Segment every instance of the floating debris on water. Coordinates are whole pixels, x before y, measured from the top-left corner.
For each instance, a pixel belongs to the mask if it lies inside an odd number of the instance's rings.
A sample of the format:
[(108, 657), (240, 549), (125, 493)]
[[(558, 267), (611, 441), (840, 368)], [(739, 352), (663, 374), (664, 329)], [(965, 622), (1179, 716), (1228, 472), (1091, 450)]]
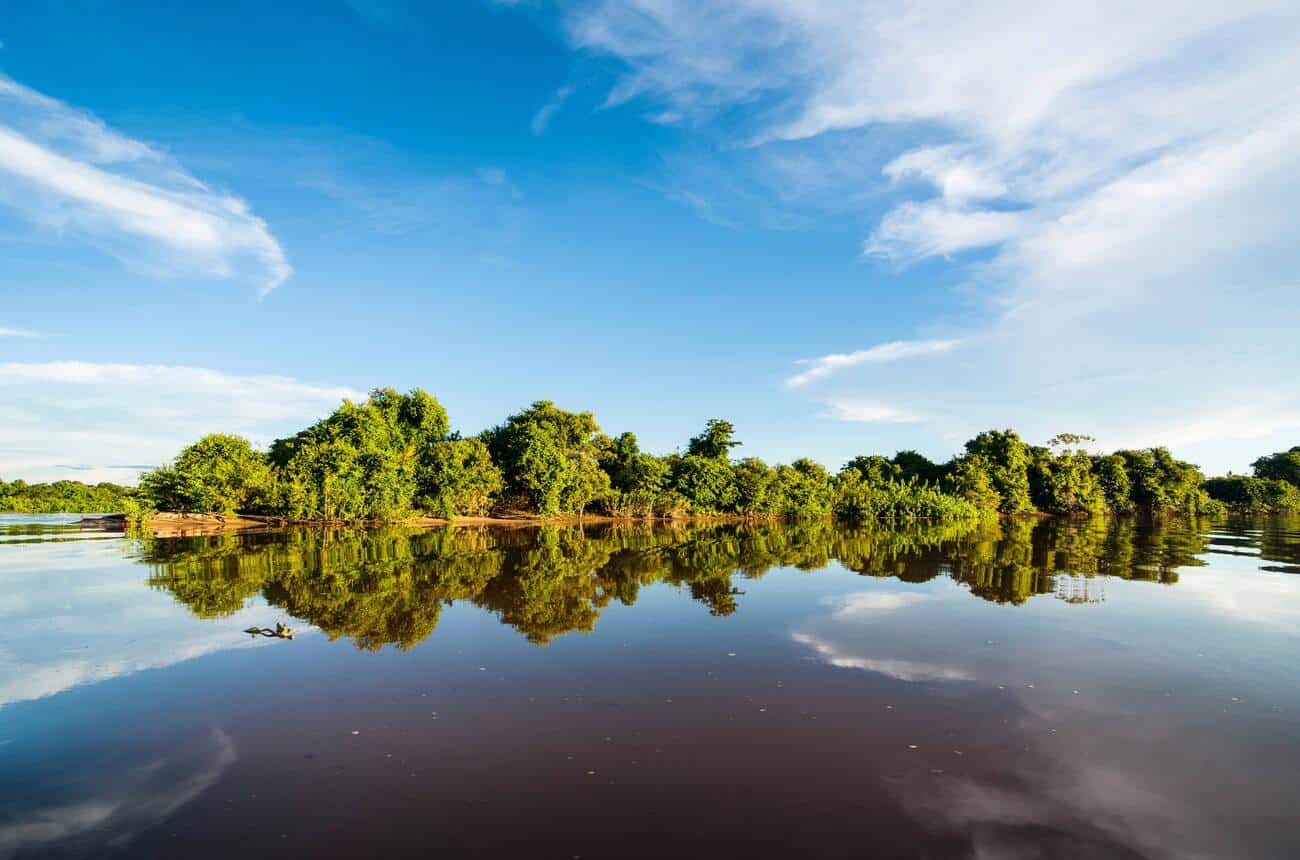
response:
[(269, 628), (251, 627), (242, 631), (253, 636), (261, 636), (271, 638), (293, 639), (296, 631), (280, 622), (276, 622), (275, 629)]

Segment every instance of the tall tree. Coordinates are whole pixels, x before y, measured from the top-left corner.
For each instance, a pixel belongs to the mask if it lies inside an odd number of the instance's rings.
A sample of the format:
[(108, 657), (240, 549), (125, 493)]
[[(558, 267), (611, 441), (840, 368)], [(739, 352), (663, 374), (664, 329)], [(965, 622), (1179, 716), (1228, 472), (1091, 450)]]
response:
[(704, 432), (688, 440), (688, 455), (714, 459), (728, 459), (732, 448), (739, 446), (743, 443), (734, 440), (734, 426), (726, 420), (714, 418), (707, 420)]

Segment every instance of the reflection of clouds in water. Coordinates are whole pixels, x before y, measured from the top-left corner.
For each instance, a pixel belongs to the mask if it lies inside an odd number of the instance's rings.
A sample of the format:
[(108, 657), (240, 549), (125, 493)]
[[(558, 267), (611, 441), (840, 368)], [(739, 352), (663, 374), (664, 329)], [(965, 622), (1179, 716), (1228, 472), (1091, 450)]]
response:
[[(1131, 614), (1081, 615), (1056, 603), (1041, 604), (1037, 611), (976, 605), (943, 591), (919, 592), (878, 588), (829, 600), (825, 613), (802, 620), (790, 636), (829, 665), (870, 672), (913, 685), (908, 717), (952, 744), (922, 746), (902, 776), (885, 778), (889, 789), (907, 814), (938, 837), (964, 845), (975, 858), (1186, 858), (1232, 856), (1277, 856), (1276, 847), (1287, 844), (1288, 793), (1271, 789), (1293, 785), (1294, 755), (1279, 755), (1243, 768), (1263, 745), (1285, 750), (1291, 729), (1284, 721), (1258, 722), (1258, 712), (1215, 714), (1248, 679), (1238, 678), (1208, 712), (1205, 697), (1217, 695), (1222, 680), (1211, 667), (1192, 661), (1178, 664), (1175, 682), (1163, 658), (1170, 646), (1164, 633), (1147, 629)], [(1187, 606), (1211, 624), (1226, 611), (1244, 619), (1283, 623), (1294, 601), (1293, 587), (1253, 574), (1250, 581), (1196, 570), (1173, 589), (1152, 592), (1144, 582), (1115, 589), (1126, 597), (1175, 600), (1190, 583)], [(1203, 736), (1209, 720), (1214, 723), (1213, 743), (1186, 743)], [(888, 733), (895, 725), (884, 721), (867, 730)], [(1098, 647), (1079, 650), (1080, 633)], [(1183, 641), (1183, 652), (1205, 646)], [(1254, 636), (1273, 637), (1271, 625)]]
[(1073, 751), (1064, 755), (1047, 745), (1030, 743), (1020, 755), (997, 759), (974, 776), (907, 776), (890, 786), (902, 806), (933, 831), (959, 836), (970, 845), (972, 856), (980, 858), (1186, 858), (1222, 856), (1212, 830), (1195, 822), (1196, 814), (1172, 795), (1150, 785), (1145, 773), (1130, 766), (1115, 767), (1093, 762)]
[(252, 624), (239, 621), (239, 617), (263, 619), (266, 612), (247, 612), (231, 617), (231, 630), (199, 636), (190, 634), (180, 641), (175, 637), (185, 635), (174, 629), (155, 630), (132, 642), (113, 644), (120, 656), (107, 656), (102, 648), (89, 649), (93, 656), (82, 658), (57, 658), (39, 661), (26, 661), (0, 649), (0, 707), (12, 703), (48, 697), (79, 686), (125, 676), (149, 669), (161, 668), (208, 654), (239, 647), (252, 647), (260, 644), (237, 631)]
[(842, 643), (838, 634), (859, 632), (864, 622), (936, 602), (935, 596), (924, 592), (875, 589), (835, 596), (823, 601), (833, 609), (829, 615), (813, 624), (817, 632), (802, 630), (793, 631), (790, 636), (794, 641), (811, 649), (825, 662), (833, 666), (873, 672), (904, 681), (971, 680), (973, 675), (957, 666), (900, 656), (864, 655), (861, 647)]
[[(988, 670), (965, 647), (975, 631), (946, 610), (955, 606), (944, 596), (912, 591), (869, 590), (832, 599), (830, 614), (805, 620), (804, 630), (791, 633), (794, 641), (813, 650), (828, 665), (872, 672), (903, 682), (927, 684), (916, 720), (934, 719), (927, 697), (940, 695), (960, 746), (967, 747), (964, 758), (943, 751), (938, 761), (918, 760), (917, 770), (887, 781), (901, 806), (929, 831), (964, 843), (975, 858), (1118, 858), (1148, 856), (1132, 846), (1149, 846), (1139, 823), (1157, 834), (1172, 829), (1177, 809), (1122, 768), (1107, 769), (1104, 752), (1075, 756), (1087, 746), (1052, 735), (1050, 744), (1039, 740), (1049, 724), (1043, 715), (1060, 707), (1025, 703), (1018, 692), (997, 692), (994, 683), (976, 683), (976, 667)], [(1112, 706), (1104, 715), (1105, 726), (1122, 717)], [(915, 637), (918, 629), (933, 630), (933, 636)], [(938, 658), (944, 655), (950, 655), (959, 665)], [(1070, 695), (1069, 707), (1082, 702)], [(959, 775), (972, 764), (971, 775)]]
[(266, 625), (269, 613), (259, 599), (253, 606), (212, 622), (200, 621), (168, 595), (142, 587), (146, 570), (122, 556), (122, 541), (98, 543), (90, 553), (85, 541), (24, 544), (19, 552), (7, 546), (0, 569), (6, 591), (0, 601), (0, 705), (47, 697), (79, 686), (170, 665), (227, 649), (259, 646), (267, 642), (242, 635), (243, 628)]
[(831, 617), (838, 619), (849, 618), (860, 615), (899, 610), (927, 600), (929, 596), (919, 592), (863, 591), (840, 596), (827, 601), (838, 607)]
[(1300, 634), (1300, 602), (1297, 598), (1295, 574), (1274, 573), (1258, 571), (1236, 574), (1226, 574), (1203, 570), (1183, 574), (1178, 584), (1178, 596), (1190, 598), (1201, 602), (1219, 613), (1256, 624), (1268, 625), (1274, 631), (1293, 635)]
[(160, 823), (215, 784), (238, 758), (233, 741), (217, 727), (209, 735), (173, 757), (154, 760), (111, 776), (108, 783), (90, 783), (104, 772), (87, 773), (71, 790), (83, 796), (53, 806), (15, 810), (13, 820), (0, 822), (0, 858), (10, 858), (22, 852), (75, 851), (79, 846), (89, 851), (95, 845), (126, 846), (139, 832)]
[(852, 668), (885, 675), (902, 681), (971, 680), (972, 676), (959, 668), (937, 664), (898, 659), (880, 659), (837, 652), (835, 646), (810, 634), (795, 632), (791, 634), (794, 641), (811, 648), (828, 664), (841, 668)]

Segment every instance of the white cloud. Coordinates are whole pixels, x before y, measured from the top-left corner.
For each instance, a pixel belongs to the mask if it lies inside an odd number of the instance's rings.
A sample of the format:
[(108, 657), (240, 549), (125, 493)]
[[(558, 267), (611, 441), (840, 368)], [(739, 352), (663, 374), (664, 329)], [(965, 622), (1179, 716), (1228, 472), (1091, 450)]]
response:
[(27, 329), (4, 327), (0, 327), (0, 337), (35, 338), (39, 338), (48, 337), (48, 334), (41, 332)]
[[(755, 164), (795, 164), (795, 172), (768, 171), (763, 178), (787, 183), (793, 194), (834, 186), (843, 200), (885, 201), (863, 244), (867, 253), (903, 263), (948, 256), (964, 267), (964, 287), (945, 316), (990, 318), (980, 346), (955, 359), (909, 365), (871, 383), (872, 394), (907, 406), (921, 395), (974, 429), (1015, 421), (1030, 435), (1051, 435), (1063, 425), (1127, 439), (1149, 428), (1196, 424), (1211, 433), (1180, 454), (1205, 456), (1212, 468), (1240, 467), (1250, 458), (1229, 439), (1236, 423), (1213, 419), (1251, 409), (1294, 415), (1300, 404), (1284, 393), (1300, 368), (1290, 344), (1300, 307), (1300, 223), (1293, 214), (1300, 176), (1300, 6), (1275, 0), (1125, 3), (1116, 0), (1065, 7), (1010, 0), (975, 5), (929, 0), (852, 4), (814, 0), (739, 0), (735, 2), (638, 0), (569, 5), (567, 28), (575, 48), (616, 58), (624, 68), (609, 100), (637, 103), (658, 122), (666, 116), (732, 145), (733, 175), (752, 180)], [(843, 397), (858, 397), (848, 373), (840, 382)], [(845, 168), (856, 148), (859, 170)]]
[(531, 122), (531, 130), (534, 135), (543, 134), (549, 126), (554, 116), (565, 104), (575, 91), (575, 87), (567, 85), (557, 89), (552, 96), (534, 115)]
[(262, 295), (284, 282), (292, 273), (283, 250), (263, 220), (252, 214), (245, 200), (207, 187), (160, 150), (112, 130), (97, 118), (0, 75), (0, 202), (36, 224), (89, 242), (120, 258), (128, 267), (154, 275), (243, 279), (255, 284)]
[(828, 408), (822, 417), (848, 422), (871, 423), (911, 423), (925, 420), (924, 416), (905, 409), (877, 402), (870, 402), (838, 398), (834, 398), (827, 401)]
[(912, 260), (939, 255), (945, 256), (1001, 243), (1021, 235), (1026, 227), (1027, 217), (1019, 212), (972, 210), (954, 207), (942, 202), (902, 203), (887, 214), (864, 245), (864, 252), (869, 255), (906, 260)]
[(1003, 179), (979, 165), (968, 162), (964, 149), (954, 146), (935, 146), (910, 150), (887, 164), (882, 172), (896, 183), (915, 176), (924, 179), (934, 185), (945, 199), (954, 202), (995, 199), (1006, 194), (1008, 189)]
[(0, 474), (7, 479), (48, 480), (73, 477), (88, 482), (107, 480), (132, 483), (140, 470), (170, 459), (182, 447), (210, 431), (233, 432), (247, 436), (260, 446), (329, 412), (343, 399), (361, 400), (365, 394), (344, 386), (309, 383), (281, 376), (232, 374), (200, 367), (55, 361), (0, 363)]
[(915, 341), (895, 341), (845, 354), (832, 354), (813, 359), (802, 360), (798, 363), (808, 365), (808, 369), (789, 377), (785, 384), (789, 387), (799, 387), (827, 377), (841, 369), (866, 364), (881, 364), (915, 357), (939, 354), (951, 351), (960, 345), (960, 341), (955, 339), (935, 339)]

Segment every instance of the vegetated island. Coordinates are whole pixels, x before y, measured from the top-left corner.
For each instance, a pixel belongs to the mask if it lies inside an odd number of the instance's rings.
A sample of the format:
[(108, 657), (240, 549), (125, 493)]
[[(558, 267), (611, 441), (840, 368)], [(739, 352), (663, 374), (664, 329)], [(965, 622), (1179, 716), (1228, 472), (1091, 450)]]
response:
[(1164, 447), (1092, 455), (1084, 447), (1091, 437), (1063, 433), (1042, 446), (1026, 444), (1013, 430), (988, 430), (967, 441), (961, 454), (939, 464), (914, 451), (854, 457), (835, 474), (808, 458), (773, 467), (755, 457), (735, 459), (734, 425), (712, 418), (681, 454), (655, 455), (641, 450), (635, 434), (605, 435), (590, 412), (570, 412), (542, 400), (472, 438), (451, 431), (447, 413), (436, 399), (419, 388), (405, 394), (387, 388), (374, 390), (363, 403), (346, 402), (321, 421), (258, 452), (244, 437), (210, 434), (182, 450), (172, 463), (142, 473), (137, 489), (108, 485), (0, 483), (0, 511), (118, 511), (121, 520), (144, 524), (160, 532), (182, 532), (199, 528), (245, 528), (277, 524), (504, 523), (641, 519), (719, 519), (968, 520), (998, 515), (1207, 514), (1228, 510), (1252, 512), (1300, 511), (1300, 446), (1256, 459), (1252, 476), (1230, 475), (1207, 480), (1197, 466), (1177, 459)]

